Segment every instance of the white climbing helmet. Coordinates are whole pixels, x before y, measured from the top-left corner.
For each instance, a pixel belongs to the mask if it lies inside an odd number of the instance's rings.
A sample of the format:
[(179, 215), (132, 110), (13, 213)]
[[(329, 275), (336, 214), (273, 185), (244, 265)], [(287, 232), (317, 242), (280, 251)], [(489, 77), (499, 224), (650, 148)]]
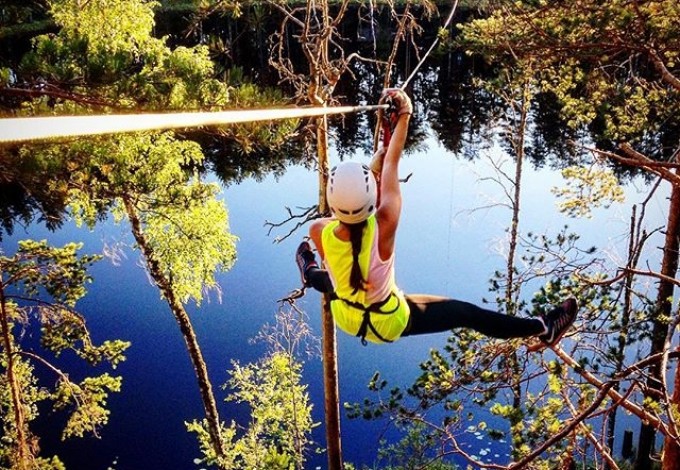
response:
[(373, 174), (367, 165), (352, 161), (347, 161), (339, 164), (331, 169), (327, 189), (327, 199), (333, 215), (343, 223), (354, 224), (362, 222), (375, 212), (377, 199), (377, 185)]

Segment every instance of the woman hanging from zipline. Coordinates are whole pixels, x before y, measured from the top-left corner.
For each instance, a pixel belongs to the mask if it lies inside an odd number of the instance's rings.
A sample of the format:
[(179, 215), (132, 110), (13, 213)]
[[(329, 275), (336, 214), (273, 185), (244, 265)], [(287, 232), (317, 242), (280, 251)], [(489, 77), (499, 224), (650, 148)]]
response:
[(548, 313), (536, 318), (515, 317), (484, 309), (470, 303), (437, 296), (404, 294), (397, 287), (394, 274), (395, 242), (402, 202), (398, 172), (399, 161), (405, 144), (412, 107), (409, 97), (400, 89), (385, 89), (381, 96), (380, 104), (391, 104), (388, 113), (393, 126), (391, 138), (386, 148), (379, 150), (369, 166), (352, 161), (342, 162), (330, 171), (327, 198), (333, 217), (315, 220), (308, 231), (323, 261), (323, 269), (319, 267), (309, 243), (301, 242), (295, 257), (305, 286), (330, 294), (330, 308), (336, 324), (343, 331), (361, 338), (362, 342), (387, 343), (406, 336), (447, 331), (456, 328), (470, 328), (490, 337), (503, 339), (537, 337), (547, 345), (554, 345), (574, 322), (577, 311), (577, 302), (570, 298)]

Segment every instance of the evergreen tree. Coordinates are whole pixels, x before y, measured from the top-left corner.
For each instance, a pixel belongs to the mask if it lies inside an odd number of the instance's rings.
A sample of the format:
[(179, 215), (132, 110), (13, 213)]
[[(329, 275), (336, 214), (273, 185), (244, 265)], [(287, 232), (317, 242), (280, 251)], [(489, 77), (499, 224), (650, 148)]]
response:
[[(120, 340), (106, 340), (99, 346), (93, 342), (84, 316), (75, 309), (76, 302), (86, 294), (85, 285), (92, 281), (85, 270), (100, 256), (77, 255), (80, 245), (68, 244), (61, 248), (49, 247), (46, 242), (22, 241), (16, 254), (10, 257), (0, 256), (0, 333), (2, 337), (0, 363), (0, 419), (3, 429), (3, 437), (0, 441), (0, 467), (21, 470), (36, 469), (62, 469), (63, 465), (57, 456), (44, 456), (39, 453), (39, 439), (32, 426), (39, 415), (39, 405), (50, 402), (52, 410), (64, 410), (68, 417), (62, 432), (62, 438), (82, 437), (86, 434), (98, 435), (98, 430), (107, 423), (110, 413), (106, 406), (109, 393), (120, 391), (122, 379), (105, 372), (84, 377), (80, 380), (72, 378), (57, 359), (62, 354), (70, 350), (80, 359), (93, 366), (107, 364), (114, 368), (125, 359), (124, 352), (131, 344)], [(27, 339), (39, 329), (42, 348), (37, 352)], [(47, 371), (47, 375), (37, 373), (41, 369)]]
[[(218, 198), (218, 186), (204, 182), (201, 171), (206, 164), (202, 145), (180, 133), (158, 131), (8, 147), (0, 157), (0, 171), (8, 176), (3, 183), (26, 190), (33, 198), (50, 195), (47, 215), (56, 227), (66, 205), (77, 220), (91, 226), (111, 212), (118, 221), (127, 220), (148, 271), (179, 325), (194, 367), (214, 449), (218, 456), (223, 455), (219, 415), (206, 364), (184, 304), (192, 300), (200, 304), (207, 289), (216, 288), (215, 273), (229, 269), (236, 259), (235, 237), (229, 233), (228, 216), (224, 201)], [(82, 115), (95, 113), (188, 110), (217, 110), (283, 102), (280, 92), (261, 91), (247, 82), (236, 88), (217, 78), (207, 45), (169, 47), (170, 37), (154, 38), (154, 9), (160, 4), (145, 0), (106, 0), (101, 2), (51, 1), (49, 13), (59, 30), (32, 38), (32, 47), (16, 68), (3, 68), (3, 96), (21, 96), (17, 115)], [(235, 129), (211, 129), (191, 135), (202, 141), (238, 140), (243, 147), (278, 147), (296, 129), (296, 121), (283, 121), (276, 124), (243, 125)], [(39, 183), (47, 187), (49, 191), (31, 190)], [(38, 200), (33, 206), (44, 208), (44, 201)]]

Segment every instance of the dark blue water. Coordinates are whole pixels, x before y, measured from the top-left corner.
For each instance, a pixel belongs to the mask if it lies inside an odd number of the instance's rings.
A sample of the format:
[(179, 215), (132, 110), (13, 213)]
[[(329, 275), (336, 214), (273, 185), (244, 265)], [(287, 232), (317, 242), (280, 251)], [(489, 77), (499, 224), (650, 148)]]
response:
[[(132, 342), (127, 361), (116, 370), (124, 377), (123, 392), (110, 397), (111, 418), (100, 439), (89, 438), (62, 443), (44, 438), (42, 447), (48, 452), (58, 446), (70, 469), (103, 469), (115, 463), (115, 469), (195, 469), (194, 459), (200, 457), (194, 436), (185, 432), (184, 422), (202, 417), (202, 409), (192, 367), (174, 319), (140, 265), (126, 226), (106, 222), (92, 232), (69, 225), (53, 234), (36, 225), (3, 241), (3, 251), (12, 253), (19, 238), (47, 239), (57, 246), (77, 239), (84, 242), (83, 252), (93, 253), (116, 247), (123, 256), (116, 264), (107, 259), (97, 264), (92, 271), (95, 281), (78, 307), (86, 316), (95, 340), (121, 338)], [(485, 177), (496, 176), (486, 158), (473, 163), (459, 161), (430, 139), (427, 150), (403, 158), (402, 175), (414, 174), (403, 187), (404, 206), (397, 246), (397, 280), (404, 291), (446, 295), (477, 303), (489, 295), (486, 282), (495, 269), (504, 269), (505, 231), (510, 219), (501, 187)], [(198, 308), (189, 309), (220, 402), (224, 397), (223, 385), (232, 360), (251, 362), (262, 355), (265, 346), (250, 343), (264, 323), (273, 321), (278, 299), (299, 285), (299, 276), (292, 257), (303, 232), (276, 244), (273, 237), (287, 233), (287, 228), (268, 236), (264, 221), (278, 221), (286, 217), (285, 207), (310, 206), (316, 202), (317, 176), (304, 168), (294, 167), (278, 180), (271, 177), (259, 182), (250, 180), (226, 189), (223, 194), (229, 208), (232, 233), (240, 237), (237, 263), (231, 271), (220, 276), (221, 299), (214, 293)], [(596, 211), (590, 220), (570, 220), (556, 211), (552, 187), (563, 183), (559, 173), (526, 169), (523, 184), (523, 208), (520, 230), (556, 234), (566, 223), (582, 236), (583, 246), (595, 245), (614, 262), (624, 259), (630, 205), (645, 197), (632, 186), (627, 189), (628, 202)], [(363, 347), (357, 339), (340, 333), (338, 339), (340, 402), (358, 402), (370, 395), (365, 386), (377, 369), (393, 385), (407, 387), (419, 373), (419, 363), (427, 358), (430, 349), (444, 346), (447, 334), (407, 338), (391, 345)], [(341, 426), (344, 460), (360, 465), (373, 463), (386, 424), (343, 419)], [(323, 423), (323, 397), (321, 363), (318, 359), (307, 361), (304, 375), (314, 406), (314, 420)], [(507, 462), (507, 448), (471, 431), (463, 434), (473, 453), (481, 451), (483, 461)], [(300, 304), (308, 312), (312, 329), (320, 335), (319, 297), (311, 292)], [(664, 224), (664, 194), (659, 194), (647, 209), (652, 228)], [(247, 411), (237, 405), (221, 403), (221, 419), (247, 424)], [(308, 468), (325, 468), (326, 455), (311, 456)], [(323, 445), (324, 434), (322, 425), (313, 436)], [(501, 167), (512, 175), (512, 162), (508, 160)], [(490, 156), (500, 162), (499, 152), (492, 150)]]

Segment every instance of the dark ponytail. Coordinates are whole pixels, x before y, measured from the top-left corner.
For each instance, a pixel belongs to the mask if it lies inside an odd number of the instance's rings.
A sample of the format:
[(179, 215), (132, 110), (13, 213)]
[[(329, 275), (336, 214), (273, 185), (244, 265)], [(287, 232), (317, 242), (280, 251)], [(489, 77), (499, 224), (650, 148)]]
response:
[(354, 289), (353, 294), (356, 294), (360, 290), (367, 291), (367, 282), (363, 277), (359, 261), (359, 256), (361, 249), (361, 244), (363, 235), (363, 231), (368, 222), (364, 221), (357, 224), (344, 224), (348, 227), (350, 234), (350, 238), (352, 249), (353, 263), (350, 275), (350, 286)]

